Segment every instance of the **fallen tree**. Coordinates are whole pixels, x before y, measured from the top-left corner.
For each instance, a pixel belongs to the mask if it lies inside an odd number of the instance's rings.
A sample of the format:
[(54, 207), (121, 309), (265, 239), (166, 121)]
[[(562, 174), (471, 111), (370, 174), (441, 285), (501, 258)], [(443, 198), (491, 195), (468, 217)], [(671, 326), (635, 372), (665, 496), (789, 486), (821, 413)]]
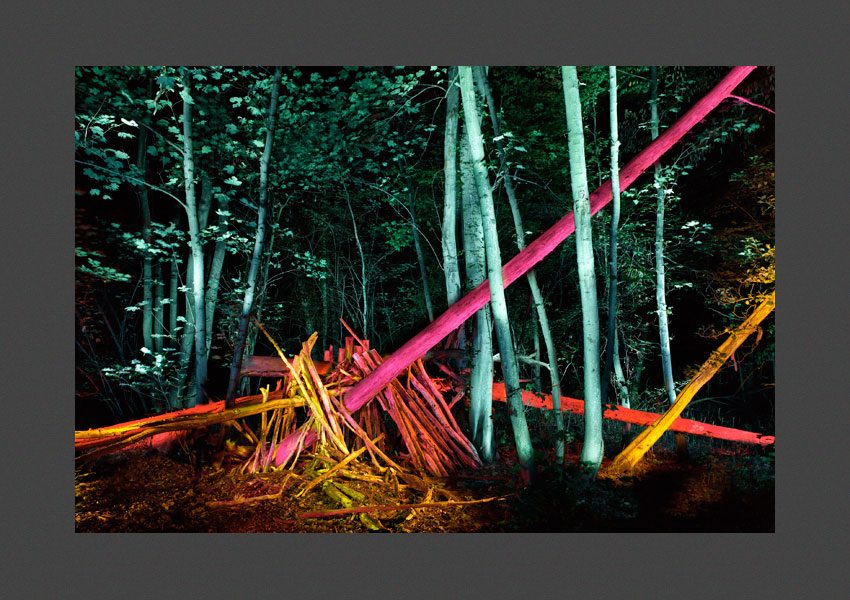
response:
[[(775, 437), (738, 429), (709, 424), (694, 420), (677, 417), (668, 428), (673, 431), (737, 442), (762, 446), (769, 446), (775, 443)], [(626, 408), (618, 405), (611, 408), (605, 408), (602, 418), (645, 426), (649, 426), (658, 421), (662, 414)], [(529, 391), (523, 391), (522, 401), (524, 405), (531, 407), (552, 410), (552, 400), (551, 395)], [(566, 411), (578, 414), (584, 414), (584, 404), (583, 400), (562, 396), (560, 402), (561, 411)], [(505, 402), (505, 389), (503, 383), (493, 383), (493, 401)]]
[(643, 431), (616, 457), (605, 473), (612, 474), (634, 467), (666, 430), (670, 429), (679, 416), (702, 386), (709, 381), (749, 335), (756, 331), (760, 323), (775, 309), (775, 292), (771, 292), (744, 322), (731, 332), (728, 338), (711, 355), (697, 374), (679, 393), (675, 402), (654, 424)]

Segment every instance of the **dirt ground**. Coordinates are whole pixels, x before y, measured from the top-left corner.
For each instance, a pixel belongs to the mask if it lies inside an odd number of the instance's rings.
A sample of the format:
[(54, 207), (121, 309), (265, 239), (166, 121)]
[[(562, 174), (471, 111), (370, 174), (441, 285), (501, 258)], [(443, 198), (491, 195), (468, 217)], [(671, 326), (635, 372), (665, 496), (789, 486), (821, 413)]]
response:
[[(617, 480), (599, 479), (591, 483), (573, 467), (555, 471), (550, 467), (538, 470), (534, 486), (521, 486), (508, 449), (502, 449), (498, 463), (474, 472), (458, 473), (445, 479), (431, 479), (428, 492), (397, 484), (400, 479), (364, 474), (361, 479), (339, 476), (330, 479), (334, 484), (318, 485), (301, 497), (295, 496), (314, 476), (315, 461), (306, 458), (293, 472), (282, 470), (259, 474), (241, 474), (237, 464), (195, 467), (188, 456), (152, 453), (118, 458), (107, 458), (77, 467), (75, 481), (75, 527), (77, 532), (584, 532), (663, 532), (667, 531), (774, 532), (774, 461), (772, 453), (716, 448), (681, 463), (672, 452), (661, 450), (647, 456), (631, 475)], [(337, 491), (341, 489), (350, 508), (430, 503), (438, 506), (382, 510), (328, 517), (304, 517), (305, 513), (325, 512), (342, 509)], [(577, 463), (572, 447), (567, 455), (568, 466)], [(472, 504), (462, 502), (493, 499)]]

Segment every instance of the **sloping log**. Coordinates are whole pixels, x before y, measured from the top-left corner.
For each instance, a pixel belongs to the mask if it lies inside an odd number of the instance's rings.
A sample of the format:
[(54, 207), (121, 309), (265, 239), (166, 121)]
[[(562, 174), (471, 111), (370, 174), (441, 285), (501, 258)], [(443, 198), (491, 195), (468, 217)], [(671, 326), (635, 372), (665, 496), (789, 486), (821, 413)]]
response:
[[(668, 428), (673, 431), (737, 442), (762, 446), (769, 446), (775, 443), (775, 437), (738, 429), (709, 424), (689, 419), (677, 417)], [(602, 418), (645, 426), (651, 425), (661, 418), (661, 414), (626, 408), (619, 405), (612, 408), (605, 408)], [(552, 410), (552, 400), (551, 395), (523, 390), (522, 395), (523, 404), (531, 407)], [(562, 396), (560, 402), (561, 410), (583, 415), (584, 409), (584, 402), (578, 399)], [(493, 401), (505, 402), (506, 397), (504, 383), (493, 383)]]
[[(344, 405), (351, 412), (356, 411), (373, 398), (405, 369), (457, 328), (490, 300), (489, 281), (485, 281), (458, 301), (385, 360), (379, 367), (347, 392)], [(620, 172), (620, 187), (623, 192), (648, 168), (652, 165), (724, 100), (728, 98), (732, 92), (756, 67), (752, 66), (736, 66), (711, 90), (674, 124), (629, 162)], [(503, 284), (506, 288), (542, 260), (576, 230), (574, 216), (571, 211), (503, 266)], [(590, 212), (592, 216), (612, 200), (612, 186), (610, 178), (590, 195)], [(282, 442), (276, 461), (284, 461), (286, 452), (295, 449), (299, 431)]]
[(86, 458), (117, 451), (127, 452), (152, 448), (164, 450), (173, 445), (186, 430), (222, 423), (283, 407), (304, 405), (304, 400), (300, 398), (282, 398), (281, 392), (271, 392), (268, 400), (264, 402), (262, 396), (250, 396), (237, 399), (237, 407), (226, 410), (224, 401), (220, 401), (101, 428), (79, 431), (75, 431), (75, 451), (83, 452)]
[(676, 400), (657, 422), (643, 431), (614, 459), (607, 472), (612, 474), (634, 467), (651, 447), (676, 420), (702, 386), (709, 381), (749, 335), (756, 331), (760, 323), (775, 309), (775, 292), (771, 292), (744, 322), (731, 332), (729, 336), (711, 355), (694, 378), (681, 390)]

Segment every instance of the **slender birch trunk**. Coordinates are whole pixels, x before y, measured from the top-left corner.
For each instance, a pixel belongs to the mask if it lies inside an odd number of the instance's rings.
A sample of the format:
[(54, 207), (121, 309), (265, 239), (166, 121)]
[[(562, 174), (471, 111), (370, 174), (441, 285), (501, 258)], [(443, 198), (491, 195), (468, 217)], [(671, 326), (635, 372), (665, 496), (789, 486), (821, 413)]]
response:
[(234, 400), (247, 336), (250, 315), (253, 305), (257, 276), (263, 252), (266, 224), (266, 215), (268, 208), (268, 168), (271, 156), (272, 146), (277, 114), (278, 97), (281, 75), (281, 68), (276, 68), (271, 91), (271, 99), (266, 121), (266, 137), (264, 151), (260, 161), (259, 199), (257, 228), (254, 247), (247, 280), (248, 287), (245, 292), (233, 357), (230, 370), (230, 376), (226, 399), (226, 406), (231, 409), (234, 405)]
[(190, 246), (193, 262), (191, 287), (194, 305), (195, 373), (194, 389), (189, 399), (189, 407), (204, 402), (204, 386), (206, 382), (206, 371), (207, 367), (206, 348), (204, 299), (204, 266), (202, 242), (200, 235), (198, 208), (195, 197), (192, 125), (191, 74), (187, 68), (183, 70), (183, 127), (184, 157), (183, 164), (185, 184), (186, 206), (190, 236)]
[(484, 161), (484, 149), (473, 83), (472, 68), (462, 65), (459, 69), (462, 100), (467, 135), (469, 142), (474, 176), (478, 193), (484, 234), (492, 308), (509, 406), (518, 459), (525, 481), (530, 482), (534, 474), (534, 463), (533, 448), (521, 398), (518, 367), (511, 333), (503, 283), (502, 266), (494, 206), (488, 173)]
[(603, 457), (602, 416), (599, 364), (599, 324), (589, 199), (585, 158), (584, 140), (577, 70), (575, 66), (564, 66), (562, 72), (567, 122), (570, 174), (575, 222), (578, 271), (583, 320), (584, 363), (585, 436), (580, 461), (587, 470), (594, 474), (598, 471)]
[(457, 247), (456, 227), (457, 217), (457, 201), (456, 197), (457, 181), (457, 159), (459, 90), (457, 86), (457, 67), (450, 67), (448, 74), (447, 107), (444, 147), (444, 177), (445, 181), (442, 238), (443, 263), (447, 294), (447, 305), (451, 306), (460, 298), (461, 288)]
[(610, 227), (608, 320), (606, 353), (601, 384), (603, 403), (609, 403), (608, 395), (617, 343), (616, 333), (617, 329), (618, 301), (617, 297), (618, 287), (617, 238), (620, 210), (619, 153), (617, 98), (616, 66), (609, 66), (610, 119), (611, 141), (611, 176), (613, 196), (612, 207), (612, 215)]
[[(495, 459), (492, 412), (493, 354), (492, 347), (492, 325), (490, 305), (488, 302), (475, 313), (476, 324), (472, 339), (470, 385), (470, 417), (471, 438), (484, 462), (489, 463)], [(486, 255), (480, 205), (475, 185), (468, 140), (464, 139), (461, 143), (461, 157), (460, 166), (462, 189), (463, 242), (467, 284), (467, 290), (472, 290), (479, 286), (486, 277)]]
[[(511, 175), (508, 169), (506, 154), (501, 138), (501, 129), (492, 95), (484, 68), (477, 66), (474, 70), (477, 86), (485, 99), (488, 107), (500, 161), (501, 170), (515, 228), (517, 249), (521, 252), (525, 247), (525, 233)], [(556, 351), (542, 294), (536, 278), (536, 272), (532, 268), (526, 275), (547, 353), (551, 386), (552, 398), (560, 398), (560, 382)], [(564, 422), (560, 406), (553, 404), (552, 417), (555, 428), (555, 446), (556, 460), (563, 461), (565, 449), (564, 442)]]
[[(659, 328), (659, 337), (663, 379), (669, 404), (675, 403), (676, 395), (672, 370), (672, 362), (669, 333), (668, 310), (666, 299), (664, 255), (665, 180), (659, 160), (654, 164), (654, 182), (657, 198), (655, 245), (656, 299)], [(650, 102), (651, 114), (651, 136), (654, 141), (659, 135), (659, 128), (657, 80), (657, 67), (651, 66), (651, 98)], [(677, 433), (675, 437), (677, 449), (680, 457), (685, 457), (687, 453), (687, 442), (684, 434)]]
[(178, 339), (177, 332), (178, 301), (179, 275), (179, 265), (176, 257), (173, 253), (170, 262), (169, 299), (168, 308), (168, 334), (170, 341), (169, 345), (173, 348), (177, 346)]

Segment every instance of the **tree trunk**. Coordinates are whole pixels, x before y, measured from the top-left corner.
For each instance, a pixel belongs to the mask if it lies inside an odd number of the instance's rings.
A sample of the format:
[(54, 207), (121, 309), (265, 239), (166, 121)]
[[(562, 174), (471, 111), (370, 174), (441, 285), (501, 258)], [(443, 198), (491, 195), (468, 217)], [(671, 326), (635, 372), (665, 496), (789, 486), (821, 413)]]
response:
[(580, 460), (585, 469), (596, 474), (603, 457), (602, 416), (599, 364), (599, 326), (597, 296), (592, 243), (592, 232), (584, 149), (584, 142), (577, 70), (575, 66), (562, 67), (567, 124), (571, 187), (575, 219), (578, 272), (583, 321), (584, 358), (585, 432), (585, 436)]
[[(422, 280), (424, 299), (429, 322), (433, 321), (434, 317), (433, 306), (424, 255), (421, 246), (419, 232), (416, 220), (415, 200), (415, 196), (408, 182), (409, 211), (410, 210), (413, 241)], [(455, 263), (456, 261), (456, 250), (455, 252)]]
[[(194, 279), (194, 265), (195, 261), (191, 253), (187, 259), (186, 279), (184, 284), (186, 288), (184, 314), (182, 328), (182, 335), (180, 339), (180, 346), (177, 377), (171, 393), (170, 405), (174, 408), (184, 406), (181, 400), (183, 396), (183, 389), (188, 376), (189, 366), (191, 359), (195, 333), (195, 325), (194, 296), (191, 288), (188, 284)], [(176, 329), (172, 329), (172, 335), (176, 335)], [(178, 266), (175, 260), (174, 267)]]
[[(472, 341), (470, 384), (470, 411), (469, 415), (472, 440), (478, 449), (481, 460), (488, 464), (495, 459), (492, 412), (493, 357), (492, 346), (492, 324), (489, 302), (476, 312), (476, 324)], [(461, 143), (461, 163), (463, 238), (467, 285), (470, 290), (479, 286), (486, 278), (486, 257), (480, 207), (474, 181), (468, 140), (464, 139)]]
[(474, 177), (479, 198), (484, 235), (492, 310), (501, 358), (502, 369), (509, 400), (510, 414), (518, 458), (525, 481), (530, 481), (534, 474), (534, 457), (530, 435), (521, 398), (518, 367), (510, 327), (503, 283), (501, 256), (493, 201), (489, 178), (484, 161), (484, 149), (473, 83), (471, 67), (459, 67), (462, 101), (467, 135), (469, 142)]
[(176, 253), (172, 252), (170, 263), (169, 298), (168, 309), (168, 333), (170, 341), (169, 345), (173, 348), (177, 346), (178, 340), (177, 332), (178, 300), (179, 276), (179, 265), (177, 260)]
[[(142, 236), (145, 246), (143, 258), (143, 298), (142, 335), (143, 347), (153, 351), (153, 320), (152, 259), (150, 254), (151, 236), (151, 219), (147, 184), (141, 184), (138, 190), (143, 221), (142, 230)], [(139, 127), (137, 160), (136, 164), (140, 172), (140, 178), (145, 181), (147, 146), (147, 129)]]
[[(655, 242), (656, 299), (659, 328), (660, 354), (661, 358), (663, 380), (669, 404), (675, 402), (676, 395), (672, 370), (668, 317), (668, 309), (666, 300), (664, 254), (664, 222), (665, 200), (665, 182), (660, 163), (656, 162), (654, 166), (654, 185), (656, 190), (657, 200)], [(657, 105), (658, 101), (657, 86), (657, 67), (651, 66), (651, 119), (650, 123), (652, 140), (658, 139), (659, 134), (659, 119)], [(687, 454), (687, 441), (683, 434), (676, 434), (676, 444), (679, 457), (684, 458)]]
[(194, 389), (189, 399), (189, 406), (203, 403), (207, 364), (206, 350), (204, 296), (205, 287), (203, 250), (199, 224), (198, 211), (195, 199), (192, 126), (191, 72), (187, 69), (183, 70), (183, 121), (184, 155), (183, 166), (184, 172), (187, 217), (189, 222), (190, 244), (193, 259), (192, 280), (191, 286), (194, 305), (195, 373)]
[[(206, 318), (206, 347), (208, 354), (211, 349), (215, 314), (222, 270), (226, 252), (227, 243), (223, 240), (218, 240), (215, 245), (211, 261), (205, 298)], [(228, 220), (227, 210), (230, 200), (224, 195), (219, 195), (218, 200), (218, 235), (223, 235), (226, 231)]]
[(616, 66), (609, 66), (610, 119), (611, 141), (611, 175), (613, 199), (612, 204), (612, 218), (610, 228), (608, 321), (607, 336), (607, 342), (601, 387), (603, 403), (609, 404), (608, 396), (617, 342), (616, 337), (618, 309), (617, 293), (618, 289), (617, 238), (618, 226), (620, 215), (620, 193), (618, 151), (620, 142), (618, 138), (617, 91)]
[[(457, 67), (450, 67), (448, 73), (447, 108), (444, 147), (444, 161), (445, 195), (443, 216), (442, 239), (443, 265), (444, 269), (447, 294), (447, 305), (451, 306), (461, 297), (461, 287), (457, 249), (456, 225), (457, 219), (457, 202), (456, 198), (457, 180), (457, 157), (459, 89), (457, 85)], [(433, 321), (433, 315), (429, 320)]]
[(257, 276), (262, 256), (266, 225), (266, 215), (268, 208), (268, 196), (267, 192), (268, 178), (268, 168), (270, 160), (277, 113), (278, 97), (281, 75), (281, 70), (279, 66), (275, 71), (271, 92), (271, 99), (266, 122), (266, 137), (264, 151), (260, 161), (259, 199), (257, 228), (254, 247), (249, 269), (247, 282), (248, 286), (245, 292), (242, 309), (239, 320), (238, 330), (230, 372), (230, 378), (226, 398), (226, 406), (232, 409), (239, 377), (239, 372), (248, 331), (249, 319), (253, 304)]
[[(499, 157), (505, 188), (514, 222), (517, 248), (521, 252), (525, 247), (525, 233), (511, 175), (508, 168), (506, 154), (501, 138), (501, 129), (495, 106), (484, 68), (477, 66), (474, 70), (478, 87), (485, 99), (488, 107)], [(560, 380), (557, 362), (557, 355), (542, 294), (536, 278), (536, 272), (532, 269), (526, 275), (530, 289), (537, 317), (543, 337), (547, 352), (552, 393), (553, 397), (560, 397)], [(555, 428), (555, 446), (556, 460), (564, 461), (564, 425), (562, 412), (553, 409), (552, 418)]]
[(163, 303), (164, 295), (164, 287), (162, 262), (157, 260), (154, 271), (153, 317), (153, 332), (152, 336), (153, 346), (153, 351), (158, 353), (163, 351), (164, 333)]

